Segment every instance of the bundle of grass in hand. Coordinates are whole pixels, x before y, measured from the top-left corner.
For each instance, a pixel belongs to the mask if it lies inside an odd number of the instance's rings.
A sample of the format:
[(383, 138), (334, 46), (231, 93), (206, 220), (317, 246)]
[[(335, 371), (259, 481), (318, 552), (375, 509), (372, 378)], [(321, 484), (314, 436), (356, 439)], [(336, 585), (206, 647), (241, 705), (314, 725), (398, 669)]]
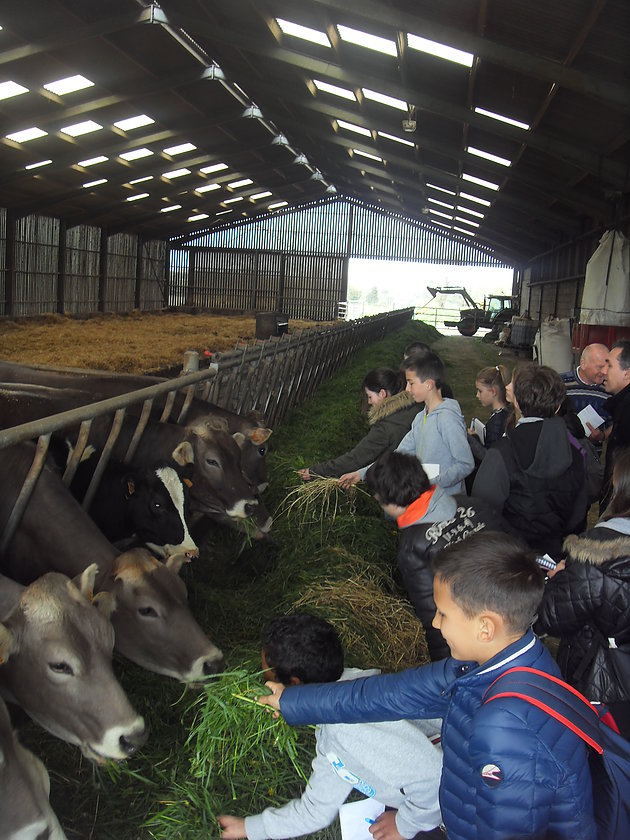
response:
[(369, 498), (369, 494), (364, 490), (356, 485), (346, 488), (342, 488), (339, 483), (339, 479), (334, 477), (313, 476), (310, 481), (302, 482), (287, 493), (278, 508), (277, 515), (283, 515), (295, 526), (302, 528), (318, 522), (323, 529), (325, 522), (330, 526), (341, 512), (353, 516), (355, 512), (357, 495), (362, 494)]

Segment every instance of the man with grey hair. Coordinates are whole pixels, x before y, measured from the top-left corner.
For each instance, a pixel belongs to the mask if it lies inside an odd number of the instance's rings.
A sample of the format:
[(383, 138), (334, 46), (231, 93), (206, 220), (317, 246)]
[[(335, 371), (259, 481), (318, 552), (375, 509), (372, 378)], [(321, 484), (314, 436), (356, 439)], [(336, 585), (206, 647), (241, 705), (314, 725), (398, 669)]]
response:
[(613, 421), (612, 430), (607, 443), (606, 458), (603, 488), (600, 503), (600, 512), (604, 511), (610, 500), (612, 492), (612, 476), (616, 454), (630, 446), (630, 337), (615, 342), (608, 353), (604, 375), (604, 387), (611, 396), (608, 402)]
[(588, 345), (583, 349), (578, 367), (561, 375), (567, 389), (567, 395), (571, 400), (574, 409), (577, 414), (589, 404), (605, 421), (599, 428), (587, 423), (587, 437), (594, 444), (597, 454), (601, 454), (602, 444), (610, 430), (612, 420), (607, 407), (607, 401), (610, 395), (603, 386), (604, 373), (608, 354), (608, 349), (604, 344), (594, 343)]

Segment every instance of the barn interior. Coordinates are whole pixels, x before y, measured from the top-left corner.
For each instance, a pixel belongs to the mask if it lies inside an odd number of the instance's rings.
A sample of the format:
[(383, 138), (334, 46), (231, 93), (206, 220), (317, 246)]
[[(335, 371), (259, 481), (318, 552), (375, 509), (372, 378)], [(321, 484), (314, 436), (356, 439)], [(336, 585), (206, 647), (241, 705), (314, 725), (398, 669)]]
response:
[[(4, 0), (0, 7), (0, 184), (0, 314), (5, 322), (44, 315), (77, 316), (174, 312), (260, 315), (312, 322), (342, 322), (348, 295), (348, 263), (355, 258), (509, 269), (521, 328), (553, 317), (581, 327), (588, 264), (606, 233), (626, 251), (630, 225), (630, 4), (625, 0), (273, 0)], [(304, 772), (312, 759), (312, 732), (278, 752), (278, 734), (261, 741), (262, 720), (231, 704), (234, 693), (255, 692), (261, 624), (279, 609), (317, 609), (343, 627), (352, 662), (395, 670), (426, 656), (421, 629), (400, 604), (400, 587), (391, 570), (396, 535), (375, 514), (375, 502), (359, 495), (350, 505), (342, 498), (297, 520), (278, 514), (269, 542), (220, 526), (204, 536), (203, 560), (183, 567), (192, 610), (235, 668), (247, 668), (214, 690), (229, 715), (220, 719), (205, 697), (117, 659), (115, 671), (154, 733), (146, 747), (127, 764), (95, 768), (72, 748), (32, 727), (20, 737), (45, 760), (52, 780), (51, 801), (69, 840), (218, 837), (218, 809), (264, 807), (275, 795), (291, 796), (303, 781), (286, 756), (296, 749)], [(318, 328), (301, 350), (320, 378), (317, 346), (325, 347), (330, 386), (281, 426), (291, 407), (286, 381), (303, 369), (281, 361), (282, 342), (227, 355), (221, 387), (232, 410), (265, 410), (273, 430), (268, 507), (280, 511), (297, 469), (329, 447), (349, 448), (362, 425), (356, 398), (365, 369), (383, 364), (398, 366), (404, 345), (415, 339), (437, 344), (457, 394), (469, 394), (476, 370), (500, 362), (497, 347), (458, 337), (452, 346), (407, 314), (393, 313), (395, 329), (380, 326), (389, 318), (329, 332)], [(630, 307), (597, 324), (602, 340), (630, 333)], [(589, 301), (608, 289), (613, 248), (599, 260)], [(305, 378), (299, 397), (312, 397), (322, 380)], [(313, 835), (320, 840), (339, 840), (337, 826)], [(262, 765), (270, 769), (265, 788), (253, 782)], [(222, 755), (202, 753), (209, 743), (226, 748)], [(574, 330), (576, 347), (594, 333)], [(468, 415), (477, 408), (472, 392), (463, 405)]]

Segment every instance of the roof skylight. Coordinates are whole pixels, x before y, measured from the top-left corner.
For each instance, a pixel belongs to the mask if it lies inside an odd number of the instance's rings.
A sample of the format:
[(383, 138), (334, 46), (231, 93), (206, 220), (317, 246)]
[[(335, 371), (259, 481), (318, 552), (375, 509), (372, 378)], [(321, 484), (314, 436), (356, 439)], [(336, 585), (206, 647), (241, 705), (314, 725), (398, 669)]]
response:
[(451, 215), (446, 214), (440, 211), (435, 210), (432, 208), (430, 208), (430, 214), (435, 215), (446, 219), (453, 220), (453, 216)]
[(363, 95), (368, 99), (407, 112), (408, 110), (408, 104), (402, 100), (396, 98), (379, 92), (364, 88), (363, 89)]
[(224, 163), (216, 163), (203, 167), (199, 170), (201, 173), (206, 174), (212, 173), (227, 169), (229, 167)]
[(124, 131), (128, 131), (148, 125), (152, 124), (156, 121), (154, 119), (145, 114), (139, 115), (114, 122), (114, 126)]
[(251, 195), (249, 198), (254, 201), (271, 196), (273, 192), (269, 191), (264, 191), (259, 193)]
[(103, 178), (99, 179), (85, 183), (81, 186), (84, 188), (89, 188), (97, 186), (102, 184), (107, 183), (107, 179)]
[(455, 217), (455, 221), (459, 221), (458, 222), (467, 224), (473, 227), (478, 228), (480, 227), (480, 223), (461, 217), (460, 217), (456, 215)]
[(127, 197), (125, 200), (128, 202), (133, 202), (139, 200), (145, 199), (145, 198), (149, 197), (149, 193), (139, 193), (141, 194), (137, 194)]
[(474, 58), (473, 54), (409, 33), (407, 35), (407, 42), (409, 47), (429, 54), (464, 66), (471, 67)]
[(327, 47), (331, 46), (329, 39), (325, 32), (288, 21), (280, 18), (276, 18), (276, 22), (280, 29), (285, 34)]
[(484, 219), (484, 214), (468, 208), (459, 205), (455, 208), (457, 212), (463, 212), (478, 218)]
[(409, 140), (386, 133), (387, 132), (377, 131), (377, 135), (383, 138), (394, 141), (398, 143), (413, 147), (415, 146), (415, 143)]
[(463, 229), (457, 226), (453, 226), (453, 230), (466, 235), (470, 236), (474, 236), (474, 232), (469, 230)]
[(26, 129), (6, 135), (7, 139), (12, 140), (17, 143), (23, 143), (46, 136), (47, 136), (47, 132), (35, 127)]
[(460, 197), (485, 206), (490, 206), (491, 202), (485, 199), (464, 192), (460, 192)]
[(235, 189), (240, 187), (247, 186), (253, 183), (253, 180), (249, 178), (245, 178), (228, 183), (227, 186), (232, 189)]
[(280, 208), (288, 205), (288, 201), (278, 201), (280, 202), (273, 203), (268, 205), (268, 209), (271, 210)]
[(385, 54), (395, 57), (397, 57), (396, 43), (392, 40), (377, 36), (349, 27), (337, 24), (337, 29), (342, 40)]
[(180, 169), (173, 170), (163, 173), (162, 172), (162, 177), (169, 179), (173, 179), (184, 176), (184, 175), (191, 174), (191, 170), (186, 168), (178, 168)]
[(511, 166), (511, 162), (510, 160), (493, 154), (477, 148), (468, 146), (466, 150), (469, 153), (476, 156), (507, 167)]
[(94, 82), (81, 75), (74, 75), (59, 80), (43, 84), (43, 88), (57, 95), (62, 96), (80, 90), (94, 86)]
[(500, 189), (500, 185), (471, 175), (467, 173), (462, 173), (462, 179), (471, 183), (473, 183), (491, 190), (497, 191)]
[(209, 218), (209, 214), (205, 213), (198, 213), (200, 214), (193, 215), (188, 217), (187, 221), (189, 222), (193, 222)]
[(315, 79), (313, 79), (313, 84), (317, 90), (335, 95), (348, 100), (356, 101), (356, 97), (353, 91), (339, 86)]
[(451, 210), (455, 210), (455, 206), (453, 204), (449, 204), (440, 200), (439, 200), (430, 197), (426, 200), (431, 203)]
[(488, 117), (525, 130), (529, 130), (530, 126), (528, 124), (503, 115), (476, 106), (473, 110), (477, 113)]
[(59, 129), (61, 133), (74, 137), (101, 130), (103, 126), (92, 120), (86, 120), (78, 123), (63, 127)]
[(139, 159), (153, 155), (153, 152), (149, 149), (145, 147), (137, 149), (130, 151), (121, 153), (119, 157), (125, 160), (130, 161), (134, 160)]
[(377, 155), (370, 153), (354, 148), (353, 147), (352, 151), (354, 155), (358, 155), (378, 162), (383, 163), (383, 158)]
[(174, 156), (188, 152), (193, 151), (198, 148), (195, 145), (189, 142), (184, 143), (180, 144), (174, 146), (163, 149), (163, 152), (172, 156)]
[(220, 188), (220, 185), (215, 183), (208, 183), (195, 188), (195, 191), (199, 193), (203, 193), (215, 190)]
[(426, 186), (430, 188), (450, 195), (455, 196), (456, 192), (452, 190), (427, 182)]
[(219, 211), (214, 215), (219, 216), (224, 215), (230, 213), (234, 212), (233, 211), (232, 209), (226, 209), (228, 210)]
[(28, 170), (39, 168), (48, 165), (52, 163), (52, 159), (44, 160), (30, 164), (25, 166), (25, 169)]
[(368, 129), (346, 121), (340, 119), (336, 119), (338, 127), (350, 131), (357, 133), (364, 136), (371, 137), (371, 131)]
[(108, 161), (108, 157), (102, 155), (80, 161), (79, 161), (77, 165), (87, 167)]
[(153, 175), (149, 175), (130, 180), (128, 183), (131, 185), (133, 185), (151, 180), (153, 179)]
[(8, 81), (0, 83), (0, 100), (11, 98), (29, 92), (29, 89), (18, 83), (11, 81)]
[(225, 204), (229, 204), (238, 202), (243, 200), (243, 196), (237, 196), (239, 197), (228, 198), (230, 199), (226, 199), (221, 203)]
[(182, 205), (180, 204), (175, 204), (160, 209), (160, 212), (163, 213), (171, 212), (176, 210), (181, 209)]

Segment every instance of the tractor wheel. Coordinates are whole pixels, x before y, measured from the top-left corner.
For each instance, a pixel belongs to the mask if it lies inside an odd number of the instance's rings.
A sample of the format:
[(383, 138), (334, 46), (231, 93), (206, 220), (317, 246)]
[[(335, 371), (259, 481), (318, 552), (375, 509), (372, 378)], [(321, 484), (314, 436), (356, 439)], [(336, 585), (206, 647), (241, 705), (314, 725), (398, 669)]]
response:
[(477, 325), (474, 318), (464, 318), (458, 323), (457, 328), (461, 335), (466, 336), (473, 336), (477, 331)]

